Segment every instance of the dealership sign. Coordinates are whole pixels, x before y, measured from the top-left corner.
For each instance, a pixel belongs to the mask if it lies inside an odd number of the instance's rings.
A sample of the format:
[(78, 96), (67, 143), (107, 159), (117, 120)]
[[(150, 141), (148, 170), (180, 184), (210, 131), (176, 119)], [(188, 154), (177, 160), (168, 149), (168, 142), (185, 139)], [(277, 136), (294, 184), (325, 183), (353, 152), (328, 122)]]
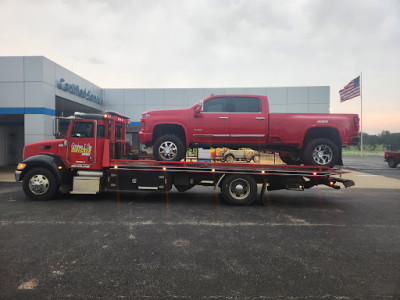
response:
[(63, 90), (80, 97), (99, 104), (103, 104), (103, 99), (100, 97), (94, 94), (89, 90), (84, 89), (80, 89), (79, 85), (68, 83), (62, 78), (58, 82), (57, 86), (58, 88)]

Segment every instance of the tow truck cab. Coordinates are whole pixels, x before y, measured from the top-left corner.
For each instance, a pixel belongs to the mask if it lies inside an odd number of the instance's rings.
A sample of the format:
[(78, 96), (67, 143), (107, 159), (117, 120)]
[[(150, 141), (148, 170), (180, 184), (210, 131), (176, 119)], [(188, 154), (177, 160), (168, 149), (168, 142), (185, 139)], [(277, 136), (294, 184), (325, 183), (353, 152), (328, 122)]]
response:
[(113, 158), (117, 159), (121, 157), (129, 147), (126, 142), (126, 127), (129, 119), (122, 115), (112, 112), (107, 112), (103, 114), (95, 114), (75, 113), (73, 117), (63, 118), (58, 117), (54, 118), (53, 132), (55, 136), (61, 136), (60, 129), (60, 122), (70, 121), (65, 138), (45, 141), (29, 144), (25, 146), (23, 159), (38, 155), (57, 155), (68, 168), (83, 168), (93, 170), (99, 170), (109, 165), (109, 160)]
[[(89, 114), (76, 112), (72, 117), (54, 117), (53, 132), (55, 136), (63, 136), (60, 132), (60, 123), (69, 122), (68, 128), (65, 137), (56, 139), (27, 144), (24, 149), (23, 161), (18, 165), (15, 175), (17, 181), (22, 181), (27, 173), (35, 169), (46, 169), (46, 172), (51, 172), (52, 177), (57, 181), (57, 185), (62, 186), (66, 182), (71, 182), (71, 178), (77, 175), (77, 170), (94, 170), (101, 171), (105, 168), (109, 167), (111, 159), (121, 159), (126, 152), (130, 152), (130, 146), (126, 141), (126, 128), (130, 118), (114, 112), (106, 112), (103, 114)], [(43, 189), (49, 180), (47, 176), (36, 176), (33, 180), (37, 182), (31, 182), (30, 188)], [(43, 184), (43, 177), (47, 178)]]

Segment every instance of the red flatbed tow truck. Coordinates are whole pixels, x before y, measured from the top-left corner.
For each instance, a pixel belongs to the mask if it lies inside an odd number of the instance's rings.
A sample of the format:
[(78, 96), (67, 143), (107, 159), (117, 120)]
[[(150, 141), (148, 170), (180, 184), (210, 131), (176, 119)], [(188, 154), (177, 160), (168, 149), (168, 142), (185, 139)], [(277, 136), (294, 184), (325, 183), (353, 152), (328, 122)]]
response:
[[(216, 188), (220, 188), (224, 199), (231, 205), (248, 205), (254, 202), (257, 196), (257, 184), (262, 184), (261, 197), (266, 189), (270, 191), (284, 189), (303, 191), (317, 185), (325, 185), (336, 189), (340, 189), (339, 182), (345, 187), (354, 186), (354, 181), (341, 178), (344, 172), (327, 167), (230, 163), (171, 161), (138, 160), (132, 158), (126, 138), (126, 129), (129, 119), (121, 114), (110, 112), (102, 114), (93, 114), (75, 113), (73, 117), (65, 118), (70, 121), (67, 133), (65, 138), (39, 142), (26, 145), (24, 149), (24, 159), (18, 166), (15, 172), (16, 181), (22, 181), (25, 194), (33, 200), (47, 200), (53, 198), (57, 192), (76, 194), (95, 194), (107, 190), (121, 191), (142, 189), (168, 191), (174, 186), (178, 191), (183, 192), (197, 185), (210, 186)], [(59, 118), (55, 118), (54, 127), (54, 133), (59, 136)]]

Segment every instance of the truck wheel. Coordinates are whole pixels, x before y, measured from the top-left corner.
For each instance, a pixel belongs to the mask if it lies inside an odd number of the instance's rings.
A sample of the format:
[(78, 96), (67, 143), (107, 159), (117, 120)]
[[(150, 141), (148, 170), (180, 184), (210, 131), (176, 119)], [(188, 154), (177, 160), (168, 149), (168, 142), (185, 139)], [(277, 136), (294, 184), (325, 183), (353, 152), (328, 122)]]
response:
[(309, 165), (326, 166), (333, 167), (338, 162), (339, 158), (339, 151), (337, 146), (333, 142), (328, 139), (324, 138), (317, 138), (319, 139), (312, 140), (305, 146), (304, 151), (304, 164)]
[(228, 175), (223, 180), (221, 188), (222, 194), (226, 202), (232, 205), (239, 205), (243, 206), (245, 205), (249, 205), (255, 200), (257, 193), (257, 185), (256, 181), (253, 176), (245, 175)]
[(153, 149), (156, 160), (161, 161), (180, 161), (185, 155), (185, 147), (182, 142), (177, 136), (173, 135), (163, 135), (158, 138), (154, 144)]
[(25, 194), (33, 200), (48, 200), (53, 197), (56, 193), (59, 187), (55, 178), (51, 171), (45, 168), (34, 168), (26, 173), (23, 180), (23, 189)]
[(388, 158), (388, 166), (391, 168), (396, 168), (397, 166), (398, 165), (393, 157), (389, 157), (391, 158)]
[(225, 155), (224, 160), (228, 163), (233, 163), (234, 161), (234, 156), (231, 154), (230, 154), (226, 156)]

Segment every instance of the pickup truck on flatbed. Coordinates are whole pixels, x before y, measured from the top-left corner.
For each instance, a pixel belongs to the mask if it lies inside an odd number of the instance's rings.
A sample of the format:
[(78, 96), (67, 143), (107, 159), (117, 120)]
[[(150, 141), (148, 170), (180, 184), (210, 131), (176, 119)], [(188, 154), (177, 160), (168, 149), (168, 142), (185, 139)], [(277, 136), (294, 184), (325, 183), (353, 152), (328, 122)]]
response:
[(279, 152), (283, 161), (290, 164), (297, 164), (327, 166), (342, 165), (342, 146), (359, 144), (359, 118), (357, 114), (328, 114), (270, 113), (267, 96), (247, 95), (214, 95), (187, 109), (150, 111), (142, 113), (141, 130), (139, 134), (141, 143), (152, 146), (155, 158), (160, 161), (180, 161), (185, 155), (186, 147), (200, 147), (204, 148), (217, 147), (227, 147), (233, 149), (247, 147), (259, 150), (266, 150)]
[(400, 152), (384, 152), (384, 159), (388, 164), (388, 166), (392, 168), (396, 168), (397, 166), (400, 162)]

